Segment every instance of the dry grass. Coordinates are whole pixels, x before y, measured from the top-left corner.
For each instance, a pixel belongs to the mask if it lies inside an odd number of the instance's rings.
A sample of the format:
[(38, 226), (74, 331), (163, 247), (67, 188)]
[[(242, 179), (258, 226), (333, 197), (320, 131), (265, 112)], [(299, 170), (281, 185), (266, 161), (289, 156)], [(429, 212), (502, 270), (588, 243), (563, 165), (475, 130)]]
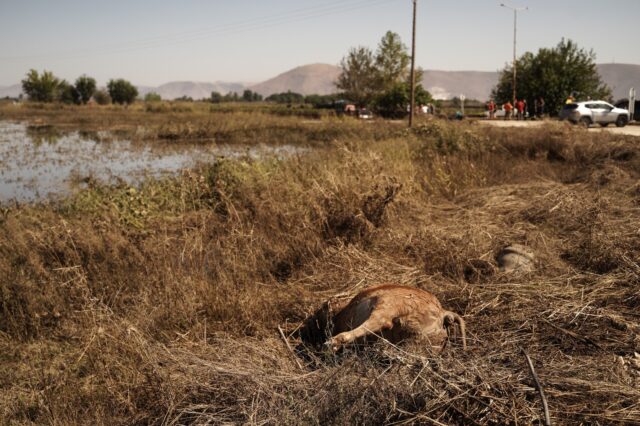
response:
[[(343, 135), (310, 154), (290, 159), (227, 160), (170, 180), (150, 181), (136, 190), (95, 186), (58, 205), (11, 207), (0, 218), (0, 416), (9, 424), (183, 424), (187, 423), (318, 424), (528, 424), (541, 422), (542, 410), (521, 350), (530, 354), (546, 392), (552, 417), (557, 424), (636, 424), (640, 422), (640, 241), (639, 150), (637, 140), (565, 127), (508, 130), (429, 121), (412, 132), (361, 123), (321, 124)], [(445, 307), (465, 315), (470, 349), (464, 354), (455, 344), (438, 356), (412, 344), (396, 348), (382, 342), (370, 348), (354, 348), (338, 355), (301, 350), (294, 356), (279, 336), (278, 325), (296, 347), (296, 327), (329, 296), (388, 281), (426, 288), (438, 296)], [(502, 246), (521, 243), (536, 253), (536, 270), (530, 274), (499, 273), (494, 258)], [(301, 122), (277, 123), (303, 135)]]
[(118, 105), (100, 106), (85, 106), (42, 104), (0, 104), (0, 120), (21, 120), (30, 122), (30, 130), (36, 134), (39, 130), (46, 135), (77, 131), (90, 134), (94, 138), (101, 138), (96, 132), (107, 131), (120, 138), (136, 141), (198, 142), (216, 144), (252, 144), (323, 146), (339, 139), (353, 139), (360, 136), (369, 139), (387, 138), (403, 125), (380, 122), (364, 124), (352, 118), (343, 119), (319, 110), (287, 108), (265, 105), (252, 108), (240, 105), (225, 107), (204, 103), (172, 103), (148, 104), (137, 103), (127, 107)]

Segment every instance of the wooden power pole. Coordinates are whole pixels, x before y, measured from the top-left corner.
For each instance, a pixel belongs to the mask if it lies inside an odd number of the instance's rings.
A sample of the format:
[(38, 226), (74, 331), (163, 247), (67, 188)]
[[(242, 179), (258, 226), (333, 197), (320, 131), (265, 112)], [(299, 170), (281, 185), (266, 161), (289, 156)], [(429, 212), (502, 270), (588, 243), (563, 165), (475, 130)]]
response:
[(528, 10), (528, 7), (523, 7), (519, 8), (508, 5), (504, 3), (501, 3), (500, 6), (508, 9), (513, 10), (514, 15), (513, 46), (513, 51), (512, 74), (512, 102), (515, 109), (516, 97), (516, 88), (517, 80), (516, 76), (517, 72), (516, 47), (517, 25), (517, 11), (523, 11)]
[(413, 127), (413, 122), (415, 111), (415, 64), (416, 24), (416, 20), (417, 0), (413, 0), (413, 13), (412, 36), (412, 43), (411, 66), (411, 72), (410, 76), (411, 82), (410, 112), (409, 119), (409, 127)]

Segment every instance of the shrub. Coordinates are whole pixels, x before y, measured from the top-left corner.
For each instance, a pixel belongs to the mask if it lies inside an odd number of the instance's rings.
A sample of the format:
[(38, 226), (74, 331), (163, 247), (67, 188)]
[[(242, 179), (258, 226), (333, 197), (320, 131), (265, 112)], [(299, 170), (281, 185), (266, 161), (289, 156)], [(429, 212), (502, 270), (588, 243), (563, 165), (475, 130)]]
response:
[(129, 82), (123, 79), (112, 80), (113, 79), (108, 82), (107, 87), (112, 100), (112, 102), (119, 104), (129, 104), (133, 103), (138, 95), (138, 89)]

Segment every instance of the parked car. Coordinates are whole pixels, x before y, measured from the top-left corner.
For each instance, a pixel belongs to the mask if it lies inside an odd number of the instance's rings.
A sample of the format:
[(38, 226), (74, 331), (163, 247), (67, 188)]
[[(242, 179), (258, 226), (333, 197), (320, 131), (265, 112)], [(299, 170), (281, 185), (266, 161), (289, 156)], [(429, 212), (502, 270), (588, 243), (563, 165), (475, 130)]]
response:
[[(497, 118), (504, 118), (506, 114), (506, 113), (503, 107), (501, 107), (495, 111), (495, 113), (494, 117)], [(488, 117), (490, 116), (489, 111), (485, 111), (484, 114), (486, 118), (490, 118)]]
[(370, 110), (363, 108), (361, 108), (358, 112), (357, 114), (358, 118), (367, 120), (368, 119), (372, 119), (373, 117), (373, 115)]
[(599, 124), (604, 127), (614, 123), (619, 127), (623, 127), (629, 122), (630, 118), (629, 111), (622, 108), (617, 108), (607, 102), (601, 101), (585, 101), (565, 104), (559, 114), (559, 118), (562, 120), (566, 119), (574, 123), (579, 123), (588, 126), (592, 124)]

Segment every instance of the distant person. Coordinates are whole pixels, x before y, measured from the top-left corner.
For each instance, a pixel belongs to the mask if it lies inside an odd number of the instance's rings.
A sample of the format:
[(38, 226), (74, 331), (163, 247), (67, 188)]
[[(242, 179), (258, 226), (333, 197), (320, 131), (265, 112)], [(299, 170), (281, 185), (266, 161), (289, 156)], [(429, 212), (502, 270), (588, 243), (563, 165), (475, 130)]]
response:
[(539, 107), (538, 111), (540, 119), (541, 117), (542, 119), (545, 113), (545, 102), (543, 97), (540, 97), (538, 103), (539, 101)]
[(517, 100), (516, 103), (517, 115), (517, 119), (519, 120), (523, 120), (524, 118), (524, 116), (525, 104), (523, 100)]
[(511, 118), (512, 113), (513, 109), (513, 106), (509, 100), (508, 102), (503, 105), (503, 108), (505, 112), (505, 120), (510, 120)]
[(575, 102), (575, 97), (574, 99), (573, 95), (569, 95), (569, 96), (565, 102), (565, 104), (571, 104)]
[(494, 119), (495, 117), (496, 105), (492, 98), (487, 105), (487, 106), (489, 114), (489, 119)]

